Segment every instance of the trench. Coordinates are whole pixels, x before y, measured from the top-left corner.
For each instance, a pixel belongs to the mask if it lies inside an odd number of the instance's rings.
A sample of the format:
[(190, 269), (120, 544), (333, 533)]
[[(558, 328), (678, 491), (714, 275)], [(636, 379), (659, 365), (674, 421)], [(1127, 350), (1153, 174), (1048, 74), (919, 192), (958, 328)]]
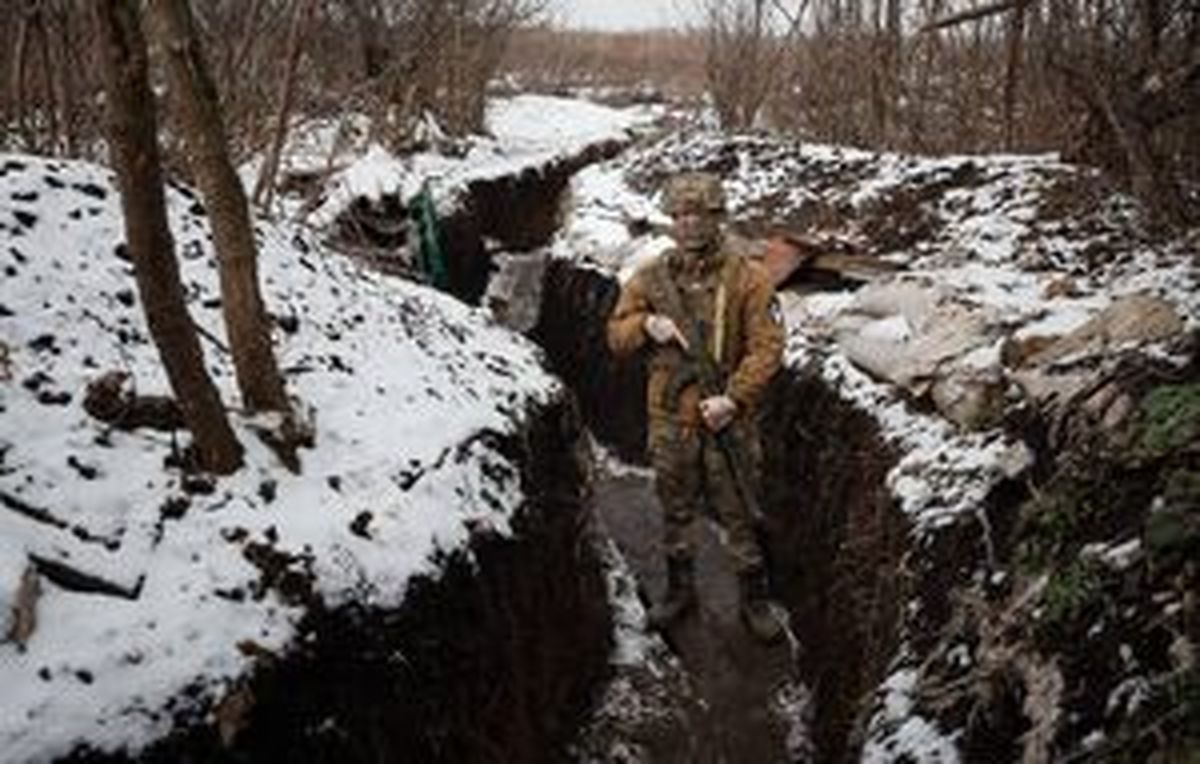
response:
[[(607, 728), (608, 740), (580, 742), (580, 731), (595, 718), (597, 701), (620, 674), (610, 663), (614, 633), (605, 545), (614, 545), (637, 580), (643, 602), (656, 598), (665, 588), (653, 486), (646, 472), (598, 469), (579, 456), (581, 442), (594, 439), (625, 464), (645, 464), (644, 370), (638, 362), (615, 362), (605, 347), (603, 326), (619, 289), (613, 278), (554, 259), (545, 266), (530, 334), (570, 391), (563, 401), (533, 415), (528, 430), (508, 444), (520, 464), (528, 501), (509, 538), (477, 537), (467, 555), (448, 555), (437, 578), (415, 580), (398, 611), (313, 611), (303, 651), (263, 667), (252, 683), (256, 709), (230, 749), (210, 727), (182, 718), (180, 732), (138, 759), (145, 760), (524, 762), (613, 759), (590, 751), (640, 750), (647, 762), (851, 761), (857, 758), (867, 702), (894, 654), (900, 603), (906, 601), (907, 579), (896, 574), (908, 540), (908, 528), (883, 483), (896, 458), (881, 441), (875, 423), (814, 376), (790, 369), (780, 375), (764, 407), (766, 543), (775, 594), (786, 610), (795, 641), (767, 648), (755, 644), (739, 623), (734, 575), (715, 533), (705, 533), (699, 551), (700, 614), (665, 637), (679, 671), (644, 671), (642, 695), (662, 705), (646, 709), (649, 722)], [(451, 292), (471, 304), (480, 302), (494, 273), (493, 256), (535, 257), (558, 228), (560, 199), (572, 176), (585, 165), (616, 155), (623, 145), (605, 143), (542, 168), (471, 185), (460, 210), (445, 225)], [(74, 761), (121, 761), (81, 751)]]
[[(478, 305), (495, 270), (494, 257), (498, 252), (527, 253), (547, 244), (560, 224), (559, 202), (572, 177), (586, 166), (612, 158), (629, 146), (627, 141), (609, 140), (592, 143), (575, 154), (557, 157), (540, 166), (530, 166), (514, 174), (469, 181), (455, 210), (441, 221), (441, 241), (446, 255), (447, 291), (470, 305)], [(384, 272), (408, 276), (424, 277), (399, 257), (414, 234), (404, 200), (387, 193), (375, 201), (360, 196), (333, 225), (332, 245), (351, 253)]]
[(400, 609), (388, 610), (351, 606), (328, 610), (313, 602), (294, 653), (260, 658), (257, 672), (237, 690), (253, 704), (229, 740), (222, 741), (218, 728), (193, 711), (181, 710), (174, 719), (177, 732), (137, 755), (102, 753), (82, 748), (63, 760), (73, 762), (497, 762), (560, 762), (591, 699), (590, 689), (606, 676), (611, 627), (604, 581), (586, 510), (580, 422), (573, 403), (565, 397), (532, 413), (523, 431), (494, 438), (493, 446), (520, 465), (525, 502), (514, 519), (511, 538), (482, 532), (473, 537), (467, 550), (446, 554), (437, 575), (412, 579)]
[[(882, 442), (873, 418), (844, 401), (817, 376), (786, 369), (775, 382), (761, 411), (764, 448), (763, 504), (773, 591), (787, 610), (799, 653), (790, 657), (788, 647), (763, 648), (754, 643), (737, 624), (733, 572), (713, 533), (706, 534), (698, 552), (700, 617), (667, 635), (711, 713), (698, 717), (705, 761), (856, 761), (868, 699), (883, 678), (895, 651), (900, 611), (909, 582), (897, 573), (909, 539), (908, 525), (885, 486), (885, 477), (897, 458)], [(603, 324), (619, 289), (614, 279), (556, 260), (547, 267), (541, 320), (531, 335), (546, 349), (551, 364), (580, 398), (580, 408), (593, 435), (626, 462), (645, 462), (644, 372), (639, 363), (614, 361), (604, 345)], [(648, 476), (601, 475), (596, 509), (604, 530), (614, 538), (652, 599), (665, 589), (657, 510)], [(806, 741), (787, 740), (786, 723), (768, 713), (776, 694), (795, 680), (810, 689)], [(689, 753), (654, 761), (697, 761)]]
[[(788, 369), (775, 382), (762, 409), (764, 452), (763, 506), (767, 516), (766, 541), (774, 593), (786, 610), (797, 645), (758, 646), (738, 622), (736, 581), (715, 533), (704, 533), (698, 553), (699, 617), (666, 635), (670, 649), (680, 660), (692, 698), (668, 702), (674, 722), (618, 730), (608, 747), (628, 745), (655, 762), (857, 761), (872, 693), (884, 678), (896, 650), (900, 608), (915, 584), (898, 572), (910, 538), (908, 525), (886, 487), (884, 479), (898, 457), (884, 445), (873, 418), (849, 404), (817, 376)], [(594, 439), (624, 464), (646, 464), (645, 371), (640, 361), (613, 360), (604, 341), (604, 322), (620, 290), (614, 278), (563, 260), (550, 260), (542, 273), (535, 321), (526, 333), (545, 350), (548, 363), (571, 390), (583, 424)], [(450, 291), (474, 303), (486, 291), (493, 261), (483, 242), (495, 239), (505, 253), (532, 253), (549, 242), (558, 227), (560, 198), (573, 174), (589, 163), (614, 156), (622, 147), (606, 145), (542, 170), (472, 188), (461, 213), (447, 224), (453, 273), (468, 275)], [(665, 589), (656, 500), (647, 474), (593, 470), (590, 509), (602, 537), (613, 541), (636, 578), (646, 604)], [(799, 687), (804, 692), (803, 708), (785, 701)], [(594, 699), (610, 676), (588, 687)]]

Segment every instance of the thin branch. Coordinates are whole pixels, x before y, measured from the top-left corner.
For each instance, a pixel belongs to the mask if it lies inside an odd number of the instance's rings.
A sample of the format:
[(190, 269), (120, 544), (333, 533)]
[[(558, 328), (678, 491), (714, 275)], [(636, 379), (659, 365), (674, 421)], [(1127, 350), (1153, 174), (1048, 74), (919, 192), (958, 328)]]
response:
[(933, 21), (920, 27), (918, 31), (924, 33), (983, 19), (1009, 11), (1023, 4), (1021, 0), (1000, 0), (998, 2), (976, 8), (968, 9), (956, 14)]

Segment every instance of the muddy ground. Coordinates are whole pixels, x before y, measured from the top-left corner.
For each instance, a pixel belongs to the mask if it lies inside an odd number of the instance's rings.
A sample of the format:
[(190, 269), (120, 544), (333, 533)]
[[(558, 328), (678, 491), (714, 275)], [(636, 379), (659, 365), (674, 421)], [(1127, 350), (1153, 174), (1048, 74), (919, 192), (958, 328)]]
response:
[[(663, 764), (678, 762), (778, 762), (794, 760), (788, 749), (791, 724), (778, 713), (779, 699), (798, 680), (795, 647), (789, 640), (769, 647), (756, 642), (743, 627), (738, 617), (738, 596), (734, 568), (714, 526), (704, 527), (696, 561), (699, 608), (663, 636), (687, 672), (699, 709), (689, 722), (695, 749), (669, 752), (653, 761)], [(661, 538), (661, 516), (653, 492), (651, 477), (645, 471), (605, 470), (595, 476), (593, 503), (601, 532), (613, 538), (642, 586), (642, 596), (652, 600), (660, 598), (666, 587)]]

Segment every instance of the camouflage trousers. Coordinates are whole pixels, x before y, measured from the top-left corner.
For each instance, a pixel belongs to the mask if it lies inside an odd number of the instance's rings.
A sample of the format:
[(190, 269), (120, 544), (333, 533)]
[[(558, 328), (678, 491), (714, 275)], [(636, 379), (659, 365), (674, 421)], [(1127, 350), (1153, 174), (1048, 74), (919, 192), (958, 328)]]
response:
[[(698, 516), (707, 509), (727, 533), (728, 545), (738, 571), (762, 567), (763, 558), (754, 527), (754, 520), (740, 498), (722, 453), (712, 435), (705, 428), (652, 420), (650, 424), (649, 443), (651, 460), (655, 473), (655, 489), (663, 514), (663, 542), (666, 555), (673, 558), (690, 558), (695, 554)], [(751, 474), (743, 477), (744, 484), (757, 491), (761, 461), (757, 429), (748, 423), (735, 423), (733, 431)]]

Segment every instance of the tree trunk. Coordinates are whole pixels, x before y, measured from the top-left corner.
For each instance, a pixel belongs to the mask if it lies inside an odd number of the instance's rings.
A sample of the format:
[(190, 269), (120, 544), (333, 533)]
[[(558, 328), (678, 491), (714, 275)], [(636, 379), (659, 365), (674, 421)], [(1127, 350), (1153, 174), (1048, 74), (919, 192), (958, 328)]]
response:
[(11, 90), (11, 98), (14, 105), (14, 124), (23, 141), (22, 150), (34, 151), (32, 134), (28, 126), (28, 106), (26, 96), (26, 70), (28, 59), (31, 20), (27, 13), (22, 12), (17, 20), (16, 41), (13, 50)]
[(286, 137), (288, 124), (295, 96), (297, 73), (305, 36), (317, 5), (316, 0), (297, 0), (287, 40), (287, 61), (271, 143), (255, 186), (253, 197), (255, 204), (270, 205), (273, 195), (280, 157)]
[(59, 8), (56, 15), (58, 26), (58, 37), (62, 54), (59, 66), (60, 89), (62, 96), (62, 125), (65, 155), (71, 157), (78, 156), (77, 148), (79, 143), (78, 127), (78, 95), (76, 89), (76, 74), (79, 61), (72, 32), (72, 16), (69, 10)]
[(149, 7), (155, 21), (155, 31), (165, 53), (171, 96), (180, 117), (192, 169), (207, 206), (219, 260), (223, 313), (243, 404), (251, 411), (288, 411), (288, 405), (282, 380), (272, 349), (270, 331), (259, 287), (257, 272), (257, 254), (245, 192), (229, 158), (218, 96), (201, 50), (187, 0), (151, 0)]
[(1016, 147), (1016, 102), (1019, 84), (1026, 16), (1027, 0), (1018, 0), (1011, 12), (1008, 31), (1008, 45), (1004, 92), (1004, 145), (1006, 150), (1012, 152)]
[(54, 69), (50, 48), (49, 32), (44, 9), (39, 6), (35, 12), (34, 21), (38, 37), (38, 50), (42, 72), (43, 90), (40, 109), (46, 126), (47, 141), (44, 145), (48, 154), (55, 154), (61, 150), (59, 130), (57, 97), (55, 92)]
[(146, 44), (139, 27), (136, 8), (131, 0), (93, 0), (92, 6), (108, 104), (108, 140), (120, 187), (128, 248), (135, 265), (135, 279), (150, 329), (185, 422), (192, 433), (198, 467), (223, 474), (232, 473), (241, 463), (241, 448), (228, 422), (218, 392), (208, 376), (195, 328), (188, 313), (167, 218), (157, 137), (157, 123), (147, 71)]

